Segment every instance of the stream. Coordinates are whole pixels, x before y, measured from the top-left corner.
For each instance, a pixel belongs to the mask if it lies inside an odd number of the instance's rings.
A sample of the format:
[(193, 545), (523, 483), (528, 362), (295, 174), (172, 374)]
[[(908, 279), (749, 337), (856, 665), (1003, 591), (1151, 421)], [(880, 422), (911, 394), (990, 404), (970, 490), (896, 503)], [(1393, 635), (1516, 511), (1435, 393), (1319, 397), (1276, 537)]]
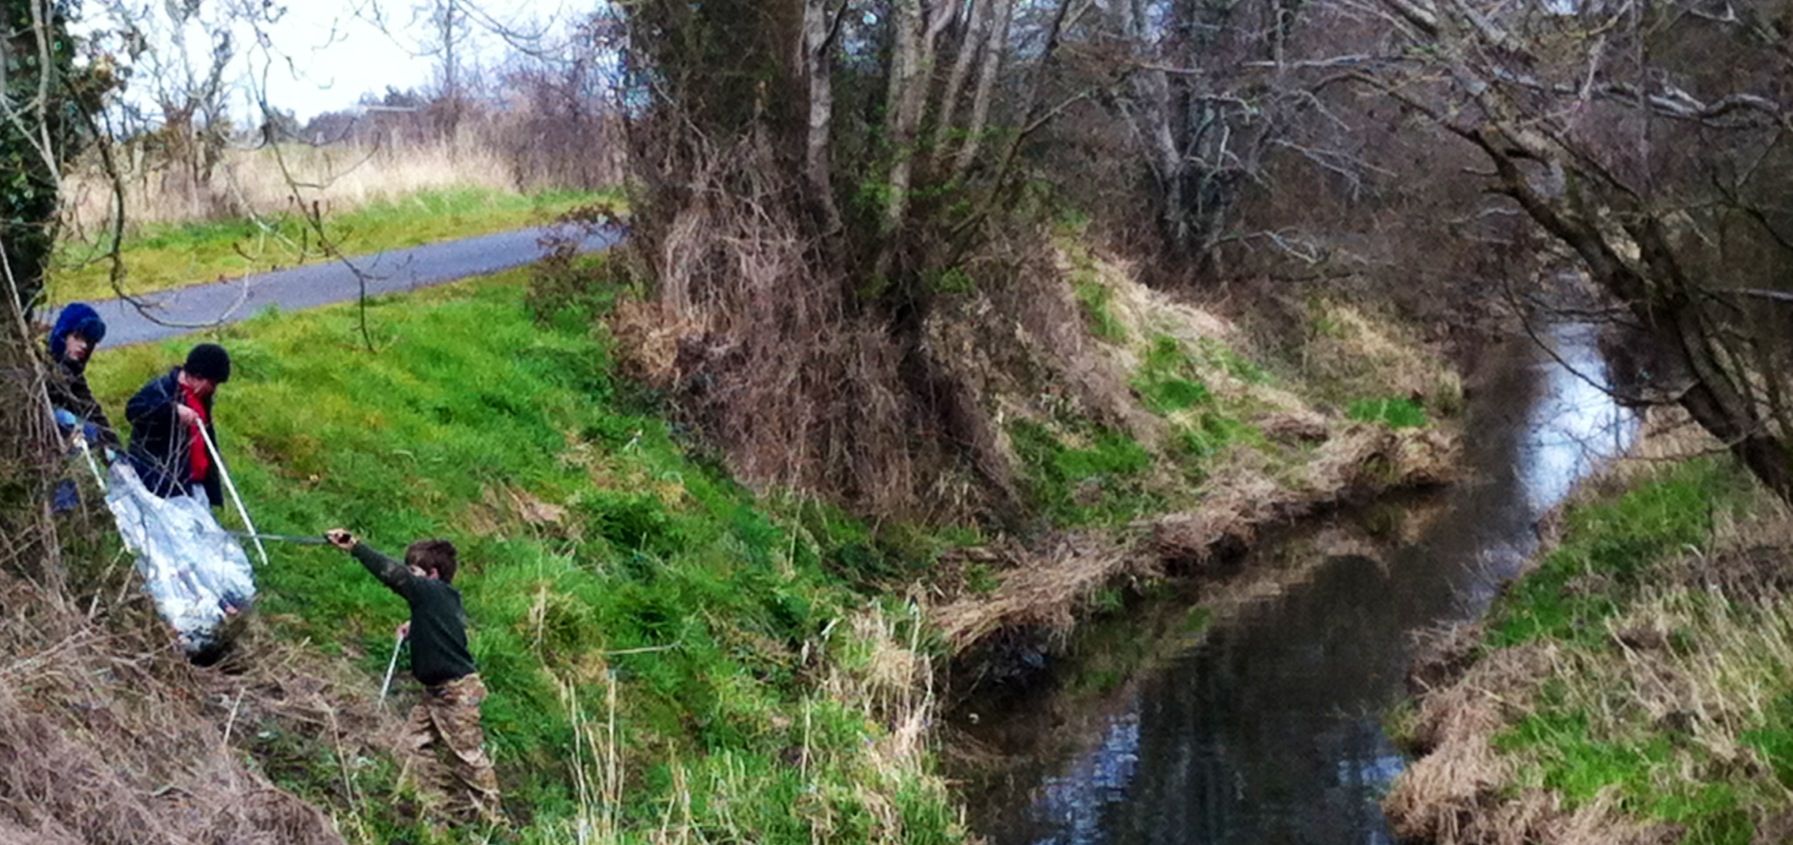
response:
[(1548, 352), (1529, 340), (1516, 340), (1489, 353), (1471, 380), (1461, 481), (1432, 495), (1401, 497), (1305, 525), (1262, 543), (1239, 564), (1239, 576), (1220, 586), (1185, 585), (1086, 631), (1038, 689), (962, 707), (954, 720), (967, 748), (951, 765), (968, 798), (971, 825), (990, 845), (1116, 843), (1280, 845), (1393, 842), (1377, 802), (1405, 762), (1382, 728), (1387, 711), (1402, 700), (1414, 632), (1481, 614), (1499, 590), (1538, 549), (1537, 522), (1607, 457), (1624, 450), (1635, 435), (1635, 421), (1600, 388), (1608, 372), (1591, 328), (1564, 324), (1544, 333)]

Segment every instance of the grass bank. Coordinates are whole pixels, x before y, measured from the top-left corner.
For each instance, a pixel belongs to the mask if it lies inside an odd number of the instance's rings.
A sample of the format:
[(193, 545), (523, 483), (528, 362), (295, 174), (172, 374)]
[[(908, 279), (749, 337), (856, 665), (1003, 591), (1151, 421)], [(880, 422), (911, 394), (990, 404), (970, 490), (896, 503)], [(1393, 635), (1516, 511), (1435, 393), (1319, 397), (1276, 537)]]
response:
[[(846, 588), (862, 526), (797, 505), (769, 506), (674, 440), (674, 433), (612, 378), (608, 343), (579, 318), (537, 324), (525, 307), (525, 276), (512, 273), (375, 303), (370, 315), (381, 349), (373, 355), (356, 346), (349, 307), (260, 317), (222, 332), (237, 366), (217, 405), (224, 450), (264, 532), (314, 533), (340, 522), (390, 552), (421, 536), (446, 536), (461, 546), (474, 652), (492, 693), (485, 711), (488, 736), (522, 841), (649, 841), (656, 837), (743, 842), (946, 842), (959, 836), (946, 791), (931, 772), (921, 730), (928, 708), (916, 615), (900, 601), (875, 601)], [(261, 572), (260, 637), (297, 644), (309, 661), (341, 670), (335, 698), (385, 731), (397, 717), (369, 704), (404, 606), (344, 556), (323, 550), (273, 546), (273, 564)], [(249, 693), (232, 741), (278, 784), (331, 811), (351, 842), (432, 841), (375, 736), (350, 736), (346, 753)], [(98, 392), (113, 407), (178, 356), (189, 341), (104, 352), (92, 368)]]
[(1793, 834), (1793, 650), (1793, 532), (1784, 512), (1732, 464), (1718, 457), (1633, 467), (1583, 496), (1562, 515), (1559, 542), (1503, 594), (1484, 623), (1447, 636), (1429, 665), (1432, 686), (1400, 720), (1399, 731), (1422, 755), (1399, 780), (1386, 803), (1400, 836), (1433, 843), (1689, 843), (1731, 845), (1788, 841)]
[[(289, 210), (252, 219), (145, 225), (126, 235), (121, 251), (126, 269), (125, 288), (132, 295), (212, 282), (244, 275), (324, 261), (331, 259), (306, 220)], [(352, 256), (544, 224), (574, 208), (606, 196), (587, 192), (562, 191), (525, 195), (486, 188), (429, 189), (401, 199), (381, 199), (324, 217), (324, 229), (341, 254)], [(113, 298), (106, 240), (70, 241), (61, 244), (48, 293), (53, 302)]]
[[(1294, 305), (1280, 336), (1259, 335), (1218, 314), (1144, 287), (1121, 265), (1065, 235), (1057, 244), (1064, 311), (1083, 324), (1075, 344), (1028, 325), (1001, 327), (1004, 339), (961, 344), (968, 348), (1018, 348), (1032, 359), (1010, 370), (1058, 373), (1045, 383), (1023, 381), (988, 391), (1019, 477), (1020, 492), (1036, 524), (1024, 541), (960, 554), (963, 578), (937, 602), (930, 616), (967, 675), (1002, 676), (1015, 655), (1057, 650), (1079, 618), (1114, 611), (1128, 592), (1167, 575), (1200, 575), (1269, 526), (1393, 488), (1439, 483), (1451, 476), (1461, 389), (1454, 372), (1391, 321), (1350, 305), (1318, 299)], [(1044, 281), (1025, 295), (1044, 301), (1055, 293)], [(973, 298), (965, 311), (1005, 313)], [(1054, 362), (1054, 352), (1074, 347), (1077, 361)], [(1000, 362), (979, 362), (979, 374), (1000, 369)]]

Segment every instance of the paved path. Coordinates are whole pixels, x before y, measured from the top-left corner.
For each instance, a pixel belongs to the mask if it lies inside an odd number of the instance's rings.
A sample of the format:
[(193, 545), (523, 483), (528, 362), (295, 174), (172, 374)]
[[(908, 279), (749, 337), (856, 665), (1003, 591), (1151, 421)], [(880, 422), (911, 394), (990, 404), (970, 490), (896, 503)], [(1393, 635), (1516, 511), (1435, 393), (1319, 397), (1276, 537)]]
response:
[[(361, 287), (355, 273), (337, 260), (219, 282), (142, 295), (149, 317), (127, 301), (111, 300), (92, 303), (109, 326), (105, 343), (110, 346), (154, 341), (200, 330), (216, 323), (231, 323), (246, 319), (269, 306), (295, 310), (356, 299)], [(552, 227), (538, 227), (355, 257), (349, 260), (367, 276), (368, 294), (403, 292), (503, 270), (538, 261), (545, 253), (538, 240)], [(605, 250), (619, 238), (618, 232), (607, 230), (588, 235), (581, 244), (581, 251)]]

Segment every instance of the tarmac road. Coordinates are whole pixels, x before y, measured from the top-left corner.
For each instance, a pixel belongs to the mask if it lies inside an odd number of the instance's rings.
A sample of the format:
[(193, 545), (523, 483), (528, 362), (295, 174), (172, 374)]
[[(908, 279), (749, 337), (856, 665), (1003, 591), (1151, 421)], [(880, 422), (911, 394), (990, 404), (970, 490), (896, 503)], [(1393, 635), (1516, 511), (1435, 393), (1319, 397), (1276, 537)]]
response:
[[(357, 273), (338, 260), (138, 296), (144, 309), (120, 299), (91, 302), (107, 324), (106, 344), (112, 346), (155, 341), (246, 319), (272, 305), (283, 310), (297, 310), (357, 299), (361, 289)], [(509, 269), (537, 261), (547, 254), (539, 240), (553, 227), (537, 227), (352, 257), (348, 261), (366, 277), (368, 295), (409, 291)], [(601, 230), (587, 235), (579, 247), (582, 252), (606, 250), (622, 236), (617, 230)], [(41, 318), (53, 320), (56, 307), (40, 309)]]

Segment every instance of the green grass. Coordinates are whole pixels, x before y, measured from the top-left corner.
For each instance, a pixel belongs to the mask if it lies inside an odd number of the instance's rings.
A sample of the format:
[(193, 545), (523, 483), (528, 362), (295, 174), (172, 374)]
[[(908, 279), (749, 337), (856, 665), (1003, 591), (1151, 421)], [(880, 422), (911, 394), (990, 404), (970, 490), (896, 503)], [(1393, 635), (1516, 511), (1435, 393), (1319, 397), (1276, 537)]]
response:
[[(1793, 782), (1793, 677), (1771, 657), (1727, 652), (1739, 638), (1687, 624), (1686, 619), (1721, 619), (1728, 630), (1751, 627), (1748, 604), (1703, 592), (1679, 592), (1662, 568), (1687, 555), (1705, 553), (1721, 520), (1740, 516), (1760, 494), (1734, 464), (1710, 457), (1667, 467), (1622, 493), (1577, 505), (1567, 511), (1561, 544), (1496, 602), (1486, 626), (1483, 650), (1546, 645), (1558, 655), (1553, 672), (1538, 681), (1529, 706), (1492, 740), (1495, 748), (1517, 763), (1517, 785), (1556, 793), (1570, 808), (1590, 803), (1604, 794), (1616, 795), (1620, 811), (1634, 817), (1684, 826), (1686, 843), (1745, 845), (1753, 840), (1755, 811), (1786, 804), (1785, 786)], [(1626, 663), (1609, 632), (1614, 624), (1668, 607), (1704, 608), (1683, 618), (1654, 616), (1669, 627), (1669, 649), (1686, 656), (1688, 668), (1711, 664), (1748, 679), (1751, 697), (1778, 690), (1780, 695), (1755, 726), (1739, 735), (1740, 745), (1757, 749), (1772, 771), (1764, 778), (1734, 759), (1721, 759), (1704, 740), (1720, 727), (1710, 724), (1699, 737), (1638, 705), (1628, 685)], [(1653, 682), (1678, 690), (1678, 674)]]
[[(121, 250), (127, 270), (125, 289), (137, 294), (216, 281), (248, 274), (329, 260), (307, 223), (296, 214), (284, 212), (263, 219), (266, 228), (248, 219), (147, 226), (127, 236)], [(479, 188), (426, 191), (404, 199), (378, 202), (325, 218), (325, 228), (342, 253), (351, 256), (507, 230), (548, 222), (572, 208), (612, 196), (564, 190), (527, 196)], [(63, 243), (59, 250), (57, 271), (53, 273), (48, 295), (55, 303), (114, 297), (103, 243)]]
[(1207, 363), (1246, 383), (1256, 385), (1267, 385), (1275, 380), (1267, 370), (1214, 338), (1201, 338), (1198, 343), (1198, 352)]
[(1197, 416), (1191, 424), (1177, 430), (1172, 441), (1173, 453), (1187, 472), (1200, 473), (1208, 461), (1235, 443), (1263, 446), (1262, 434), (1249, 425), (1218, 411), (1206, 411)]
[[(460, 546), (472, 648), (491, 691), (484, 722), (512, 811), (530, 819), (523, 841), (562, 841), (579, 808), (571, 784), (573, 717), (558, 685), (572, 683), (590, 716), (601, 719), (605, 677), (616, 679), (627, 785), (620, 813), (630, 842), (661, 826), (664, 814), (688, 793), (694, 831), (710, 841), (953, 841), (957, 835), (947, 799), (935, 781), (913, 768), (887, 767), (870, 749), (884, 733), (859, 702), (832, 698), (820, 684), (825, 676), (853, 678), (869, 670), (874, 643), (832, 623), (867, 607), (848, 586), (861, 559), (842, 550), (869, 548), (867, 529), (835, 514), (776, 513), (704, 460), (693, 459), (651, 411), (632, 406), (613, 379), (607, 344), (577, 320), (537, 324), (525, 310), (522, 273), (376, 301), (369, 314), (380, 349), (371, 355), (357, 345), (352, 307), (339, 306), (293, 315), (264, 315), (221, 333), (235, 360), (234, 379), (219, 392), (217, 419), (224, 451), (263, 532), (310, 534), (344, 524), (393, 554), (416, 537), (446, 536)], [(347, 661), (375, 687), (402, 604), (343, 554), (281, 545), (260, 575), (260, 617), (277, 635)], [(315, 742), (269, 729), (256, 748), (271, 775), (309, 799), (332, 805), (341, 776)], [(388, 764), (355, 770), (365, 810), (356, 822), (369, 841), (429, 839), (421, 824), (406, 815)], [(189, 341), (103, 352), (91, 369), (99, 394), (112, 407), (180, 356)], [(532, 523), (518, 505), (530, 501), (562, 509)]]
[[(1130, 383), (1144, 408), (1171, 421), (1169, 436), (1155, 454), (1124, 433), (1079, 417), (1046, 422), (1019, 420), (1008, 425), (1010, 440), (1023, 471), (1023, 487), (1035, 512), (1056, 527), (1115, 526), (1189, 503), (1217, 457), (1236, 444), (1272, 450), (1260, 431), (1244, 419), (1240, 400), (1224, 401), (1202, 382), (1202, 364), (1174, 337), (1156, 334), (1144, 347), (1141, 364)], [(1205, 360), (1216, 354), (1210, 350), (1202, 352)]]
[(1193, 355), (1179, 340), (1167, 335), (1156, 335), (1147, 344), (1139, 370), (1132, 379), (1132, 387), (1146, 408), (1175, 422), (1167, 451), (1186, 479), (1197, 483), (1206, 477), (1210, 462), (1236, 443), (1268, 450), (1269, 446), (1261, 432), (1245, 420), (1247, 410), (1240, 401), (1223, 401), (1201, 380), (1205, 368), (1220, 370), (1250, 384), (1266, 384), (1270, 379), (1266, 372), (1216, 341), (1204, 340)]
[[(1546, 639), (1587, 643), (1604, 640), (1603, 623), (1617, 612), (1625, 596), (1640, 586), (1640, 573), (1669, 555), (1702, 548), (1710, 538), (1716, 512), (1736, 508), (1749, 491), (1748, 483), (1729, 465), (1712, 459), (1679, 464), (1659, 477), (1617, 497), (1576, 506), (1568, 511), (1562, 541), (1532, 572), (1513, 584), (1497, 603), (1488, 621), (1489, 643), (1498, 648)], [(1577, 579), (1594, 581), (1608, 589), (1576, 589)]]
[(1128, 335), (1125, 327), (1113, 313), (1111, 306), (1113, 291), (1098, 280), (1091, 269), (1078, 272), (1073, 285), (1073, 290), (1083, 316), (1085, 324), (1090, 333), (1099, 339), (1113, 343), (1124, 343)]
[(1388, 397), (1384, 398), (1355, 400), (1348, 405), (1347, 413), (1350, 418), (1364, 422), (1380, 423), (1394, 429), (1415, 428), (1425, 427), (1430, 421), (1425, 408), (1413, 400), (1402, 397)]
[(1214, 404), (1213, 392), (1202, 382), (1194, 360), (1176, 339), (1165, 335), (1159, 335), (1151, 339), (1139, 371), (1132, 380), (1132, 386), (1147, 408), (1160, 415), (1166, 415), (1200, 406), (1210, 406)]
[(1075, 526), (1123, 523), (1161, 507), (1161, 499), (1144, 483), (1154, 461), (1153, 454), (1123, 433), (1091, 425), (1078, 426), (1081, 443), (1069, 443), (1038, 422), (1018, 421), (1009, 425), (1009, 434), (1024, 471), (1024, 487), (1037, 511), (1057, 526)]
[(1749, 845), (1754, 828), (1743, 808), (1738, 788), (1723, 782), (1700, 782), (1677, 778), (1665, 789), (1664, 774), (1681, 765), (1673, 736), (1658, 732), (1642, 732), (1621, 738), (1597, 738), (1585, 714), (1571, 710), (1545, 709), (1530, 715), (1497, 739), (1496, 747), (1505, 751), (1533, 751), (1543, 762), (1521, 775), (1525, 782), (1562, 794), (1572, 807), (1591, 802), (1604, 792), (1615, 789), (1629, 809), (1639, 816), (1686, 825), (1688, 830), (1685, 842), (1715, 845)]
[(1793, 689), (1777, 697), (1768, 708), (1761, 725), (1743, 734), (1743, 740), (1746, 745), (1757, 750), (1770, 762), (1775, 777), (1782, 786), (1793, 790)]

